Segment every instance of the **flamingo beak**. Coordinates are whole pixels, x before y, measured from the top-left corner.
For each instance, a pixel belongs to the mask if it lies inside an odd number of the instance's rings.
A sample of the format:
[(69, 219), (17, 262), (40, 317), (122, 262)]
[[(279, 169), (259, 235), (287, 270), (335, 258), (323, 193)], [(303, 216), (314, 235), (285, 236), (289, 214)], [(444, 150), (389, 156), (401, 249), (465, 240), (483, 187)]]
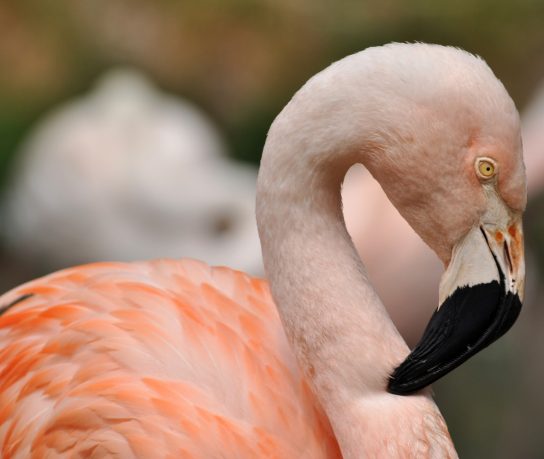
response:
[(515, 322), (520, 312), (524, 294), (525, 270), (521, 214), (503, 213), (498, 223), (492, 224), (486, 221), (473, 228), (454, 248), (451, 260), (442, 278), (440, 286), (440, 305), (433, 315), (420, 341), (410, 354), (394, 371), (389, 380), (388, 391), (393, 394), (406, 395), (422, 389), (442, 377), (506, 333)]

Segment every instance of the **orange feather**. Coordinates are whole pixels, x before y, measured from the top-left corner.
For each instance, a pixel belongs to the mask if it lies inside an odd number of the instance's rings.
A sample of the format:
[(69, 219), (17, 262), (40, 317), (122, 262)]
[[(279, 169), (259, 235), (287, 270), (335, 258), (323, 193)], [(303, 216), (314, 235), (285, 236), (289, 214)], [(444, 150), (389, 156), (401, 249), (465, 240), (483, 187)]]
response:
[(159, 260), (135, 264), (99, 263), (68, 269), (28, 283), (0, 297), (0, 304), (9, 304), (23, 295), (32, 295), (9, 308), (0, 319), (0, 386), (1, 390), (0, 431), (1, 456), (5, 458), (88, 457), (146, 458), (151, 457), (199, 458), (204, 457), (337, 458), (341, 456), (327, 419), (300, 371), (289, 348), (266, 282), (226, 268), (213, 268), (192, 260), (175, 261)]

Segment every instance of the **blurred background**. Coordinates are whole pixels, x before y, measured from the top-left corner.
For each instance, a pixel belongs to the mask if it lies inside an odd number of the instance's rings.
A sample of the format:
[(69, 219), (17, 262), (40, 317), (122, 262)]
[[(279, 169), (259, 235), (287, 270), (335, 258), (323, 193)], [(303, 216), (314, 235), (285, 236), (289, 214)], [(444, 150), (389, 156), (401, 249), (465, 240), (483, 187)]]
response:
[[(544, 316), (540, 307), (544, 274), (544, 95), (537, 89), (544, 78), (544, 2), (533, 0), (508, 1), (412, 1), (218, 0), (183, 1), (103, 0), (7, 0), (0, 2), (0, 266), (0, 290), (68, 265), (96, 260), (194, 256), (213, 264), (227, 264), (260, 275), (262, 270), (253, 213), (256, 170), (267, 130), (276, 115), (305, 80), (333, 61), (364, 48), (392, 41), (424, 41), (457, 46), (482, 56), (502, 80), (522, 113), (530, 198), (526, 219), (528, 288), (525, 310), (511, 333), (435, 386), (436, 397), (462, 458), (544, 458), (544, 396), (541, 389), (544, 373)], [(385, 303), (407, 340), (413, 345), (436, 304), (440, 265), (390, 208), (365, 170), (352, 170), (345, 191), (347, 224)], [(408, 235), (406, 245), (376, 242), (382, 233), (401, 228)], [(414, 274), (406, 288), (389, 288), (408, 268)], [(373, 206), (364, 208), (356, 197), (376, 195)], [(364, 226), (365, 214), (373, 221), (380, 231), (373, 234)]]

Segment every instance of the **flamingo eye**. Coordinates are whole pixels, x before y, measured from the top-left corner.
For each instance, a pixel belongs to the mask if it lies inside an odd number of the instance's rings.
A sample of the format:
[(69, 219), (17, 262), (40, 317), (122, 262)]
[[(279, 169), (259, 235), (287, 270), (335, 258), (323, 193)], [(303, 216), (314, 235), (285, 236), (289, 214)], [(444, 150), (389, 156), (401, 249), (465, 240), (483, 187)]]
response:
[(494, 161), (489, 158), (478, 158), (475, 165), (477, 174), (480, 178), (485, 179), (490, 179), (495, 175), (496, 171), (496, 165)]

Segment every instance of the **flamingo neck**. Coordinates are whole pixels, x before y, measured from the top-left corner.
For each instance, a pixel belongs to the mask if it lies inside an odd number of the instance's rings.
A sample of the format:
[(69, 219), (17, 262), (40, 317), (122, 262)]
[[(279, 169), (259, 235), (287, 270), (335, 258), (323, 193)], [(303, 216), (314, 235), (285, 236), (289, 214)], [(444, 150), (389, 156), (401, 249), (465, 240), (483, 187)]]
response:
[(345, 169), (322, 168), (316, 165), (313, 169), (306, 169), (306, 175), (293, 180), (284, 179), (283, 186), (262, 186), (264, 180), (260, 180), (257, 208), (264, 263), (274, 297), (288, 337), (303, 368), (316, 386), (329, 396), (345, 395), (384, 390), (390, 370), (408, 353), (408, 348), (394, 326), (370, 282), (345, 226), (342, 214), (340, 188)]
[[(384, 391), (390, 371), (409, 353), (407, 346), (393, 324), (369, 281), (364, 267), (347, 232), (341, 209), (341, 182), (347, 170), (357, 159), (352, 154), (338, 155), (334, 163), (329, 163), (327, 154), (321, 159), (312, 155), (288, 154), (284, 151), (272, 152), (275, 141), (269, 137), (261, 165), (257, 197), (257, 215), (265, 268), (285, 331), (299, 363), (330, 419), (345, 457), (354, 457), (345, 453), (350, 450), (361, 452), (361, 429), (352, 427), (373, 422), (362, 418), (374, 416), (360, 404), (377, 394), (392, 397)], [(277, 174), (289, 170), (288, 174)]]

